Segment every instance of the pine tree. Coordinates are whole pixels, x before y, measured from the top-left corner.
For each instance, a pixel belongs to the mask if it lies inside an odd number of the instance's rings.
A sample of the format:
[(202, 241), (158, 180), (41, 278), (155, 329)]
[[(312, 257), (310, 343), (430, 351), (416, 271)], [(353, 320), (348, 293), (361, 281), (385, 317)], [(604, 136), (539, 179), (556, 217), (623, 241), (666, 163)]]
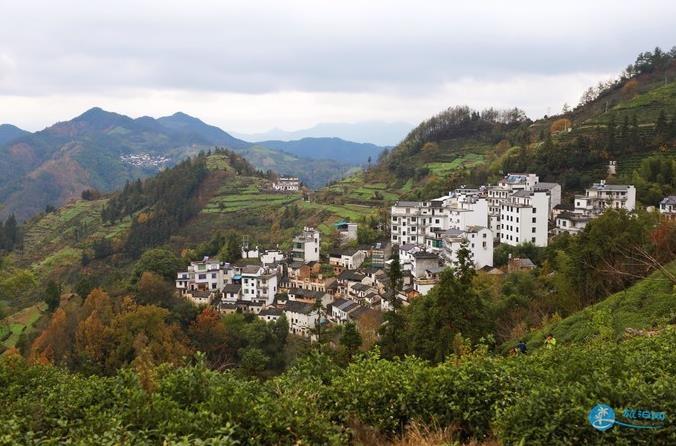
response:
[(59, 307), (60, 303), (61, 291), (61, 287), (54, 281), (50, 280), (47, 284), (45, 292), (45, 302), (48, 307), (48, 312), (52, 313)]
[(357, 329), (354, 323), (349, 323), (343, 327), (341, 336), (339, 342), (344, 348), (349, 361), (351, 359), (361, 345), (362, 343), (362, 338)]

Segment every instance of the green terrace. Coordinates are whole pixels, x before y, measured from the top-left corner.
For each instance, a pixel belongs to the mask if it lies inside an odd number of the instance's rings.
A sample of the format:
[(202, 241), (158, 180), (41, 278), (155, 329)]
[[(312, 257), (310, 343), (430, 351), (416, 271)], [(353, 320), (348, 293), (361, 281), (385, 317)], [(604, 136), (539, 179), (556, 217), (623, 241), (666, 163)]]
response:
[(211, 199), (201, 212), (206, 213), (224, 213), (240, 211), (240, 210), (272, 206), (284, 206), (300, 199), (299, 195), (272, 194), (270, 193), (262, 193), (258, 194), (244, 194), (238, 195), (218, 196)]
[(469, 153), (456, 158), (448, 162), (436, 162), (426, 163), (425, 165), (433, 175), (443, 176), (447, 175), (456, 170), (466, 168), (471, 168), (484, 162), (484, 155), (473, 153)]

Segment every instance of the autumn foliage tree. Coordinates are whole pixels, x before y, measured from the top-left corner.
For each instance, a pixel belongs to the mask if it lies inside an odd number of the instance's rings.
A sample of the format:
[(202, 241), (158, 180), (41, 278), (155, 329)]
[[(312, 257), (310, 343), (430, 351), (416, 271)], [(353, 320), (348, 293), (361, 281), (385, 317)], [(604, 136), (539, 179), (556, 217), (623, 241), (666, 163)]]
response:
[(169, 310), (152, 305), (138, 305), (129, 299), (112, 299), (102, 290), (94, 289), (83, 302), (73, 298), (66, 306), (59, 307), (54, 313), (47, 327), (32, 344), (30, 356), (34, 362), (55, 364), (90, 373), (98, 373), (109, 374), (120, 368), (131, 364), (134, 360), (142, 355), (153, 364), (169, 363), (179, 364), (192, 352), (185, 336), (177, 325), (169, 322)]

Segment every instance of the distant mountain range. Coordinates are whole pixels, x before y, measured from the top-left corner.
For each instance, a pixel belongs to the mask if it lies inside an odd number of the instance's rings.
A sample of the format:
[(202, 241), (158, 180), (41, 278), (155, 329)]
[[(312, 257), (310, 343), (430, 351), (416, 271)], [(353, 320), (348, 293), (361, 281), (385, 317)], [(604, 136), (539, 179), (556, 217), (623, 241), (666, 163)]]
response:
[(369, 157), (376, 158), (383, 148), (369, 144), (360, 144), (335, 138), (317, 138), (292, 142), (272, 141), (268, 144), (252, 143), (236, 138), (217, 127), (209, 125), (194, 117), (181, 113), (156, 119), (147, 116), (134, 119), (96, 107), (71, 120), (55, 124), (41, 131), (30, 133), (11, 125), (0, 125), (0, 219), (14, 212), (19, 219), (26, 219), (45, 209), (47, 205), (58, 206), (79, 195), (86, 189), (95, 188), (104, 192), (119, 189), (126, 181), (150, 175), (187, 157), (214, 147), (226, 147), (237, 151), (260, 170), (272, 170), (280, 174), (297, 175), (310, 187), (318, 187), (339, 178), (367, 161)]
[(291, 153), (297, 156), (312, 159), (332, 159), (338, 161), (355, 164), (362, 164), (367, 163), (369, 159), (375, 162), (384, 148), (370, 143), (357, 143), (333, 137), (315, 138), (308, 137), (293, 141), (286, 141), (274, 140), (257, 142), (257, 144), (266, 147)]
[(7, 124), (0, 124), (0, 145), (4, 144), (12, 140), (29, 133), (28, 132), (17, 127), (13, 125)]
[(251, 141), (267, 141), (271, 140), (288, 141), (297, 140), (305, 138), (315, 138), (331, 136), (346, 140), (362, 143), (369, 143), (381, 146), (394, 146), (401, 142), (414, 127), (412, 124), (403, 122), (392, 122), (368, 121), (356, 123), (321, 123), (307, 129), (288, 131), (276, 128), (266, 132), (249, 134), (233, 132), (236, 137)]

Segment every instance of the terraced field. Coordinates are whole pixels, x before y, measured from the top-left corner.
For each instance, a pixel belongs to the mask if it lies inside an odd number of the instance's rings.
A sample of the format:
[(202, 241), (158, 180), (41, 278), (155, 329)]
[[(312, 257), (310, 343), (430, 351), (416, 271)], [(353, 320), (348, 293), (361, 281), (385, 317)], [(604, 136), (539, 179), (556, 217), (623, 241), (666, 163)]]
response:
[(435, 162), (424, 164), (434, 175), (443, 176), (447, 175), (456, 170), (462, 168), (470, 168), (482, 163), (484, 160), (484, 156), (476, 153), (468, 153), (449, 162)]
[[(6, 348), (14, 347), (22, 334), (33, 326), (42, 315), (46, 309), (46, 306), (43, 302), (29, 307), (9, 316), (0, 323), (0, 343)], [(6, 334), (6, 330), (10, 332), (9, 336), (5, 338)], [(3, 330), (5, 330), (5, 334), (3, 337)]]
[(44, 261), (46, 255), (55, 254), (65, 247), (77, 247), (82, 245), (87, 241), (99, 238), (115, 238), (123, 235), (131, 224), (131, 218), (127, 218), (114, 225), (104, 224), (101, 219), (101, 211), (107, 200), (86, 201), (80, 200), (69, 204), (55, 212), (46, 215), (28, 224), (25, 232), (23, 258), (34, 261), (40, 259)]

